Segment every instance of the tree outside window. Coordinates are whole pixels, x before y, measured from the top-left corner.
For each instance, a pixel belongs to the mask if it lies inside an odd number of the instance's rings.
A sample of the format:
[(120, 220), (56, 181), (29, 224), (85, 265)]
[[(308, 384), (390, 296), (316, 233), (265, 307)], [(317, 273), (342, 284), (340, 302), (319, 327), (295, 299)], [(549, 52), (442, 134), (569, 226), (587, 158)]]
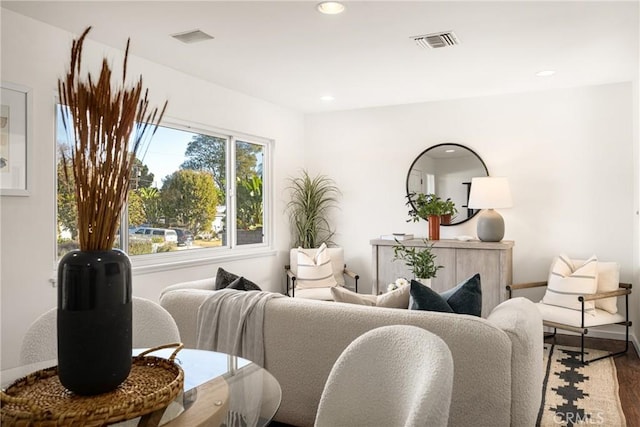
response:
[[(243, 245), (264, 243), (264, 161), (267, 144), (235, 140), (233, 136), (219, 136), (160, 126), (148, 149), (137, 158), (129, 191), (126, 217), (129, 221), (126, 225), (129, 255), (147, 255), (159, 252), (169, 252), (225, 246), (231, 246), (226, 234), (230, 231), (234, 233), (236, 245)], [(57, 198), (58, 256), (77, 248), (77, 223), (73, 182), (64, 179), (64, 165), (59, 160), (57, 169), (58, 185)], [(56, 136), (58, 151), (68, 149), (68, 136), (64, 134), (63, 127), (59, 124)], [(178, 242), (164, 241), (159, 230), (174, 229), (178, 235)], [(235, 222), (232, 227), (228, 226), (228, 203), (235, 208)], [(235, 181), (229, 183), (227, 161), (235, 171)], [(235, 194), (235, 199), (228, 199), (227, 194)], [(230, 183), (235, 185), (235, 191), (230, 191)], [(60, 109), (56, 109), (60, 123)], [(229, 158), (231, 152), (235, 153), (234, 158)]]

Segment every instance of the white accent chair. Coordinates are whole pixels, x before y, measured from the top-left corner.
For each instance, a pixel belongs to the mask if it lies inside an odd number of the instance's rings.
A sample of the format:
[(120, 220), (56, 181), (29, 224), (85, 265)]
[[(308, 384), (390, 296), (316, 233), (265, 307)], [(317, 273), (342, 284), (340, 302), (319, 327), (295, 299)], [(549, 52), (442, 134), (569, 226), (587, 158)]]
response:
[[(176, 323), (170, 313), (158, 304), (152, 301), (137, 297), (133, 297), (132, 321), (133, 325), (132, 338), (134, 348), (148, 348), (170, 343), (180, 342), (180, 334)], [(56, 359), (57, 355), (57, 308), (52, 308), (37, 318), (30, 326), (22, 342), (20, 358), (22, 364), (27, 364)]]
[(361, 335), (348, 346), (334, 363), (322, 393), (315, 421), (315, 427), (356, 426), (447, 426), (453, 385), (454, 366), (450, 349), (440, 337), (419, 327), (403, 325), (394, 325), (377, 328)]
[[(292, 297), (296, 297), (329, 301), (333, 301), (330, 287), (301, 289), (297, 288), (296, 283), (298, 271), (298, 248), (292, 248), (290, 251), (290, 264), (285, 266), (286, 278), (286, 295)], [(344, 249), (340, 247), (326, 248), (331, 259), (333, 274), (338, 286), (346, 287), (345, 277), (350, 277), (354, 282), (354, 291), (357, 292), (359, 275), (348, 269), (344, 261)], [(318, 249), (303, 249), (304, 252), (311, 257), (315, 255)]]
[[(613, 291), (595, 293), (575, 296), (582, 310), (576, 310), (547, 304), (540, 302), (536, 304), (543, 320), (543, 325), (553, 329), (553, 333), (544, 335), (544, 339), (556, 336), (557, 328), (580, 334), (581, 338), (581, 363), (585, 365), (598, 360), (623, 354), (627, 352), (629, 347), (629, 327), (633, 324), (629, 319), (629, 308), (628, 297), (631, 292), (632, 284), (620, 283), (618, 289)], [(626, 335), (624, 351), (612, 352), (606, 355), (585, 361), (585, 351), (584, 340), (590, 329), (595, 327), (614, 324), (626, 326)], [(585, 312), (585, 302), (621, 296), (625, 296), (625, 313), (610, 313), (597, 307), (593, 312)], [(508, 299), (511, 299), (513, 290), (519, 290), (547, 286), (547, 281), (507, 285)]]

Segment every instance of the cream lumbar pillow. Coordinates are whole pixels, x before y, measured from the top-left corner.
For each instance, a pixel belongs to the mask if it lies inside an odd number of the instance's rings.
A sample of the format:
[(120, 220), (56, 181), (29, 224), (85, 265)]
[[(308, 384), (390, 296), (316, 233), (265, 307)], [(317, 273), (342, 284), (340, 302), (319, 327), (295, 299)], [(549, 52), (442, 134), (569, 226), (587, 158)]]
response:
[(332, 287), (337, 285), (333, 272), (331, 261), (326, 245), (324, 242), (318, 249), (314, 256), (310, 256), (300, 247), (298, 248), (297, 259), (297, 273), (296, 288), (300, 289), (317, 288)]
[[(578, 299), (578, 295), (594, 294), (597, 290), (598, 266), (597, 258), (594, 255), (582, 264), (575, 264), (565, 255), (561, 255), (553, 261), (547, 285), (547, 290), (543, 298), (542, 302), (546, 304), (563, 307), (575, 310), (581, 310), (581, 304)], [(591, 314), (595, 314), (595, 306), (594, 301), (584, 301), (585, 310)]]
[(371, 306), (375, 306), (377, 299), (376, 295), (364, 294), (359, 294), (342, 287), (331, 287), (331, 293), (334, 301), (347, 303), (359, 305)]
[(342, 287), (335, 287), (331, 288), (331, 291), (334, 301), (361, 305), (382, 307), (407, 309), (409, 305), (410, 286), (402, 286), (399, 288), (378, 296), (365, 294), (359, 294)]
[(409, 309), (410, 290), (410, 286), (407, 284), (389, 292), (382, 294), (377, 296), (376, 305), (380, 307), (396, 308)]
[[(598, 261), (597, 293), (603, 293), (618, 290), (620, 278), (620, 265), (616, 262), (604, 262)], [(604, 310), (612, 314), (618, 313), (617, 301), (617, 297), (611, 297), (595, 300), (595, 308)], [(583, 264), (587, 261), (581, 260), (571, 260), (575, 264)]]

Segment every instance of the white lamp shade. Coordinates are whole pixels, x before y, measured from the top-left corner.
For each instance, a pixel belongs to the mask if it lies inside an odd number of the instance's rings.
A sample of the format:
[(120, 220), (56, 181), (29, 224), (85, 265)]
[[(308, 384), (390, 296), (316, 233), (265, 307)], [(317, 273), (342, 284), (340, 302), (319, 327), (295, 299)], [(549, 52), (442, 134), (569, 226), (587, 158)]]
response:
[(469, 208), (474, 209), (483, 209), (506, 208), (513, 207), (510, 189), (508, 181), (506, 177), (474, 177), (472, 179), (469, 199), (468, 204)]

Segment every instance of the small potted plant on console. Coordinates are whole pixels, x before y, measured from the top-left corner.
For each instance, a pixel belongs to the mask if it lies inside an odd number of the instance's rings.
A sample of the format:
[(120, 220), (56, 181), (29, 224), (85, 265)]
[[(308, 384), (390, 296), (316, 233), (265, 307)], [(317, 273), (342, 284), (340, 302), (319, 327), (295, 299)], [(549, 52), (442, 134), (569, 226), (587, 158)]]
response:
[(422, 219), (428, 221), (429, 225), (429, 240), (439, 240), (440, 217), (445, 213), (445, 202), (436, 195), (431, 193), (430, 194), (418, 193), (411, 193), (407, 195), (408, 202), (405, 204), (410, 207), (409, 214), (410, 218), (407, 222), (411, 221), (416, 222)]
[(416, 280), (429, 287), (431, 286), (431, 279), (436, 277), (437, 271), (444, 267), (440, 265), (436, 265), (435, 261), (436, 255), (432, 252), (433, 245), (430, 245), (427, 240), (424, 240), (426, 247), (407, 246), (396, 239), (397, 245), (393, 246), (394, 254), (393, 260), (402, 260), (410, 269)]

